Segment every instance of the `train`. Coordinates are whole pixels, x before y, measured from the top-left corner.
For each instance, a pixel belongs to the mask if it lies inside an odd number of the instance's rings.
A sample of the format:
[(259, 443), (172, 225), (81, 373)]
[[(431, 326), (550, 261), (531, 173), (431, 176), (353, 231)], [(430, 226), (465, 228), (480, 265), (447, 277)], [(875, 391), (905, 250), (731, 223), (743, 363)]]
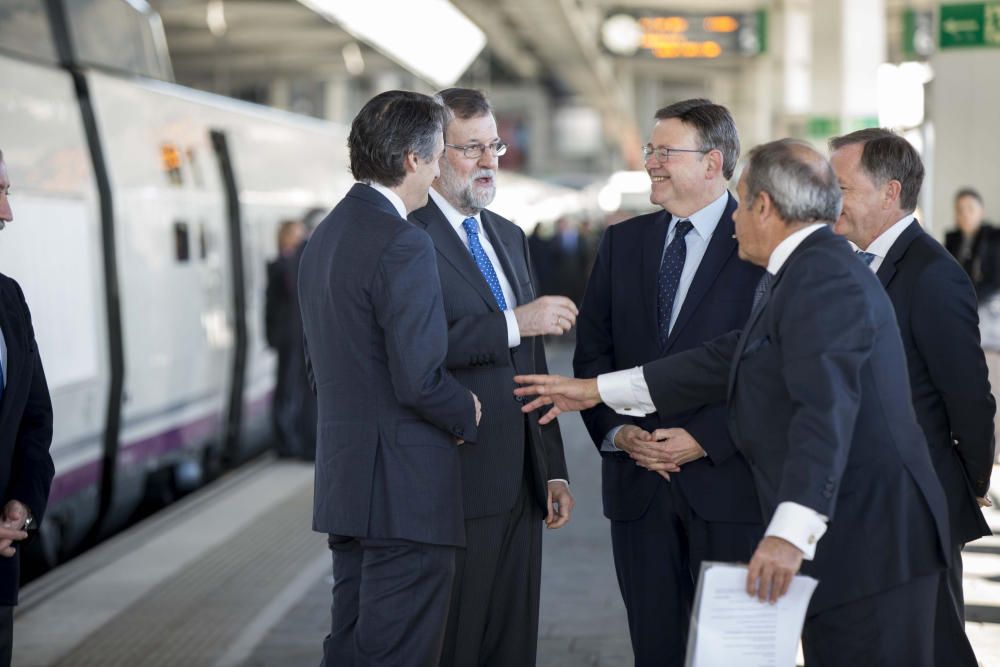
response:
[[(263, 321), (266, 261), (277, 253), (276, 234), (280, 221), (330, 209), (351, 186), (345, 126), (175, 85), (161, 22), (147, 4), (117, 0), (0, 0), (0, 144), (10, 176), (14, 221), (0, 235), (0, 271), (18, 280), (27, 298), (52, 397), (55, 420), (51, 451), (56, 470), (46, 514), (26, 563), (51, 567), (126, 525), (149, 500), (162, 505), (261, 452), (271, 444), (270, 407), (277, 358), (265, 344)], [(574, 205), (571, 191), (501, 171), (500, 188), (524, 217), (541, 212), (553, 215)]]

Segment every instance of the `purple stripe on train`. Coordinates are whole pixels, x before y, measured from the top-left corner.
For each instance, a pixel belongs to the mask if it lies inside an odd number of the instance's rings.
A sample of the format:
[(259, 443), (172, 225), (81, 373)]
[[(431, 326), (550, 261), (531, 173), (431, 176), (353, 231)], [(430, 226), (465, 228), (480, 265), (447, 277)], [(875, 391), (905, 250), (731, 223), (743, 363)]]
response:
[[(118, 463), (119, 467), (130, 467), (140, 465), (147, 461), (161, 458), (170, 453), (197, 445), (213, 435), (222, 432), (222, 415), (214, 414), (146, 438), (126, 444), (120, 449)], [(100, 460), (95, 460), (58, 474), (53, 481), (49, 499), (50, 505), (77, 494), (89, 487), (95, 486), (99, 483), (101, 466)], [(255, 400), (247, 402), (244, 407), (246, 418), (253, 418), (268, 410), (272, 399), (272, 391)]]

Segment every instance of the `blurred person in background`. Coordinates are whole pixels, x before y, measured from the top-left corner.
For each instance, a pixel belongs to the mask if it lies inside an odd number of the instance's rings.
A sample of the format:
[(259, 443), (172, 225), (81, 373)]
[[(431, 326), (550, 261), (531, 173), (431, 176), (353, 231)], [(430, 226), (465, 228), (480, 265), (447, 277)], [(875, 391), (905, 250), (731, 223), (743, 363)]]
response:
[(286, 220), (279, 224), (277, 235), (278, 256), (267, 265), (267, 281), (265, 295), (265, 332), (267, 344), (277, 353), (276, 381), (272, 402), (272, 421), (277, 453), (283, 457), (303, 456), (307, 454), (301, 440), (301, 428), (298, 423), (299, 412), (297, 400), (301, 392), (296, 389), (295, 384), (305, 384), (301, 318), (296, 287), (301, 246), (306, 236), (305, 224), (297, 220)]
[(930, 449), (931, 458), (947, 499), (951, 532), (951, 564), (939, 585), (935, 629), (935, 664), (975, 667), (978, 663), (965, 632), (961, 553), (966, 543), (992, 533), (980, 508), (986, 505), (994, 454), (994, 400), (991, 394), (986, 363), (980, 344), (976, 296), (971, 282), (948, 252), (922, 229), (914, 214), (925, 172), (919, 154), (906, 139), (888, 130), (875, 128), (858, 131), (830, 140), (831, 162), (843, 192), (843, 209), (834, 230), (858, 246), (857, 256), (875, 272), (893, 304), (907, 359), (913, 407)]
[(298, 283), (310, 376), (318, 398), (318, 433), (313, 528), (329, 535), (334, 577), (331, 631), (324, 641), (323, 666), (400, 665), (435, 667), (440, 658), (458, 551), (466, 545), (458, 446), (471, 447), (476, 440), (480, 412), (478, 398), (445, 370), (448, 334), (433, 243), (425, 232), (405, 220), (408, 213), (426, 204), (429, 186), (439, 173), (447, 111), (431, 97), (406, 91), (389, 91), (370, 99), (354, 119), (348, 138), (351, 172), (358, 181), (311, 236), (302, 255)]
[(452, 115), (445, 129), (445, 152), (426, 206), (412, 213), (409, 219), (433, 238), (448, 325), (447, 369), (482, 400), (485, 418), (475, 443), (460, 448), (466, 547), (459, 555), (441, 666), (451, 666), (531, 667), (536, 661), (541, 573), (542, 524), (556, 530), (569, 521), (573, 504), (560, 430), (556, 422), (540, 428), (537, 415), (524, 415), (512, 395), (515, 373), (548, 372), (542, 335), (563, 335), (576, 323), (576, 305), (565, 296), (539, 296), (526, 238), (520, 227), (486, 208), (494, 200), (499, 157), (505, 153), (490, 103), (480, 91), (453, 87), (438, 94)]
[[(12, 656), (13, 608), (18, 602), (20, 542), (37, 529), (43, 517), (55, 469), (48, 449), (51, 443), (53, 418), (50, 397), (32, 326), (30, 312), (18, 282), (0, 273), (0, 405), (0, 484), (3, 506), (0, 522), (0, 667), (9, 667)], [(13, 213), (9, 200), (10, 182), (2, 151), (0, 151), (0, 230), (13, 221)]]
[[(578, 324), (574, 371), (581, 378), (628, 368), (689, 349), (745, 323), (762, 270), (739, 258), (732, 217), (738, 202), (726, 189), (739, 157), (739, 137), (729, 110), (700, 98), (675, 103), (658, 111), (650, 142), (644, 148), (645, 166), (652, 183), (651, 201), (663, 210), (612, 225), (605, 231), (586, 292)], [(676, 414), (656, 413), (641, 417), (624, 416), (603, 405), (584, 412), (582, 417), (602, 458), (604, 513), (610, 521), (615, 567), (627, 613), (636, 667), (683, 666), (685, 658), (691, 607), (701, 561), (747, 562), (764, 531), (750, 469), (729, 435), (726, 406), (721, 402)], [(670, 466), (658, 472), (646, 468)]]
[(565, 294), (577, 304), (582, 302), (592, 262), (593, 254), (590, 248), (591, 239), (583, 233), (579, 224), (568, 216), (562, 216), (556, 222), (556, 232), (551, 242), (551, 255), (553, 262), (554, 291), (558, 294)]
[(984, 303), (1000, 289), (1000, 232), (985, 220), (985, 210), (982, 198), (976, 190), (969, 188), (963, 188), (956, 193), (954, 200), (956, 229), (947, 233), (945, 239), (945, 247), (961, 265), (972, 281), (980, 304)]

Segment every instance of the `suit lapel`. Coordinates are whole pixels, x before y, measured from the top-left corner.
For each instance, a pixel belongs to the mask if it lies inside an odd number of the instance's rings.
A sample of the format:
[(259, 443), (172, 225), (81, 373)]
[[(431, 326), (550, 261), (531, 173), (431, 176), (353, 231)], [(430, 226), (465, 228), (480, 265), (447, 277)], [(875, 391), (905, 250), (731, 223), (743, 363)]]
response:
[(641, 274), (641, 285), (646, 286), (641, 291), (643, 295), (644, 309), (647, 319), (646, 325), (655, 347), (660, 347), (656, 342), (659, 336), (658, 317), (657, 310), (658, 276), (671, 215), (664, 211), (651, 223), (644, 230), (643, 238)]
[(718, 223), (695, 275), (667, 341), (665, 351), (669, 351), (680, 333), (700, 304), (702, 299), (714, 282), (728, 259), (737, 248), (737, 241), (733, 238), (734, 224), (732, 220), (732, 213), (737, 203), (730, 194), (726, 209)]
[(523, 276), (517, 270), (511, 259), (511, 250), (508, 246), (505, 238), (501, 237), (498, 226), (491, 212), (487, 210), (483, 210), (480, 216), (485, 230), (498, 257), (503, 272), (514, 293), (518, 306), (530, 301), (529, 296), (524, 294), (521, 288), (522, 281), (527, 281), (529, 276)]
[(908, 248), (912, 243), (920, 234), (924, 233), (918, 222), (915, 220), (903, 231), (890, 248), (886, 256), (876, 274), (883, 286), (887, 288), (896, 273), (896, 265), (904, 256)]
[(494, 296), (471, 254), (445, 216), (432, 200), (428, 198), (428, 205), (410, 214), (412, 221), (425, 229), (434, 242), (438, 254), (454, 268), (476, 291), (492, 310), (500, 311)]

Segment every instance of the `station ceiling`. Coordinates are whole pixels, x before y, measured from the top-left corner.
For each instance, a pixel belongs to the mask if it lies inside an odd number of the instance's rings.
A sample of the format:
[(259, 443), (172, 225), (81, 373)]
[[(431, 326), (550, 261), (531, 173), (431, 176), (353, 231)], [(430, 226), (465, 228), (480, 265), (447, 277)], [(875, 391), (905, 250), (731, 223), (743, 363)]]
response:
[[(623, 9), (731, 13), (833, 0), (672, 0), (450, 0), (487, 34), (489, 56), (517, 79), (556, 82), (560, 88), (601, 113), (608, 138), (628, 150), (641, 143), (622, 69), (633, 66), (609, 56), (600, 46), (601, 23), (611, 11)], [(206, 79), (263, 79), (283, 76), (316, 78), (351, 75), (345, 49), (362, 54), (366, 75), (376, 75), (381, 71), (398, 71), (399, 65), (295, 0), (149, 0), (162, 17), (175, 72), (181, 82), (193, 85)], [(723, 62), (694, 61), (670, 64), (669, 75), (690, 78), (709, 74)], [(922, 0), (885, 0), (889, 9), (928, 4)], [(434, 39), (431, 27), (414, 26), (414, 39)], [(651, 62), (635, 62), (634, 67), (650, 72)]]

